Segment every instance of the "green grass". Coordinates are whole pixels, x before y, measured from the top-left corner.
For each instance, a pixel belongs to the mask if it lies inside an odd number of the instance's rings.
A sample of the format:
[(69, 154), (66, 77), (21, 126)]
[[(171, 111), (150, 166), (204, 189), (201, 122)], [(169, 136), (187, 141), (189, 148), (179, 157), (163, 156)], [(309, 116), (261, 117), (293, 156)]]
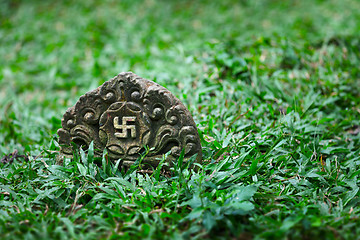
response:
[[(0, 239), (117, 239), (121, 238), (182, 239), (357, 239), (360, 234), (360, 194), (359, 190), (360, 154), (360, 2), (355, 0), (293, 1), (260, 0), (256, 1), (152, 1), (12, 1), (0, 0), (0, 159), (17, 150), (19, 156), (12, 163), (0, 164)], [(61, 115), (83, 94), (123, 71), (130, 71), (165, 86), (183, 101), (193, 115), (201, 136), (204, 163), (196, 172), (176, 163), (168, 175), (161, 175), (160, 167), (152, 173), (142, 173), (137, 166), (125, 173), (114, 163), (101, 159), (101, 166), (94, 164), (93, 150), (81, 151), (71, 160), (59, 163), (56, 130), (61, 127)]]

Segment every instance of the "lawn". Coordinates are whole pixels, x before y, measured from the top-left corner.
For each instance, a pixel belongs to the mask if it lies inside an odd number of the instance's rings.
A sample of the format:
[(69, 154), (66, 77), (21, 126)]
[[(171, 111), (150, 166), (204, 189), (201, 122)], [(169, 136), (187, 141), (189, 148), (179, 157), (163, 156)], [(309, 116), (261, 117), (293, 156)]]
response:
[[(121, 1), (107, 0), (72, 1), (0, 0), (0, 160), (0, 239), (267, 239), (357, 239), (360, 235), (360, 66), (360, 0), (240, 0)], [(66, 109), (74, 105), (81, 95), (97, 87), (119, 73), (131, 71), (166, 87), (188, 107), (198, 127), (203, 149), (203, 162), (195, 171), (178, 161), (165, 176), (160, 166), (151, 173), (143, 173), (138, 165), (125, 172), (115, 163), (106, 163), (105, 157), (96, 165), (92, 148), (77, 151), (72, 159), (60, 160), (57, 131), (61, 126), (61, 119)]]

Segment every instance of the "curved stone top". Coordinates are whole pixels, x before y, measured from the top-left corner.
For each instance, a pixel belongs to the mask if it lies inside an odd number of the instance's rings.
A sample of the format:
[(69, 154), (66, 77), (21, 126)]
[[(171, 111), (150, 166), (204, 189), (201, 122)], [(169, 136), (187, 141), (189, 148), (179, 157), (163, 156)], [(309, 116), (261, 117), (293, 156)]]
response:
[(106, 82), (95, 90), (91, 91), (80, 97), (76, 104), (65, 112), (62, 121), (62, 128), (58, 130), (59, 140), (61, 151), (67, 158), (72, 156), (73, 151), (71, 142), (86, 149), (93, 140), (96, 157), (100, 157), (106, 148), (110, 160), (122, 159), (125, 166), (130, 166), (145, 150), (145, 146), (150, 150), (142, 162), (157, 166), (164, 154), (169, 152), (167, 161), (177, 160), (183, 148), (185, 153), (184, 159), (186, 160), (197, 153), (197, 162), (201, 162), (201, 146), (196, 126), (187, 108), (167, 89), (149, 80), (144, 79), (130, 72), (120, 74)]

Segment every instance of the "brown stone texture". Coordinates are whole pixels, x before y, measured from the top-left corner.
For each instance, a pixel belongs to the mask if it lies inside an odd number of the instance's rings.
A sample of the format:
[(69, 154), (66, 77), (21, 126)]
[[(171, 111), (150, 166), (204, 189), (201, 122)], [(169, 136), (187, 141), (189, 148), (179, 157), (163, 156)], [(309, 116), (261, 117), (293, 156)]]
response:
[(71, 157), (73, 153), (72, 142), (79, 147), (86, 149), (93, 140), (95, 156), (101, 157), (105, 148), (107, 150), (109, 159), (114, 161), (122, 158), (122, 166), (131, 166), (145, 151), (145, 147), (149, 150), (142, 163), (156, 167), (164, 154), (168, 153), (166, 161), (176, 161), (184, 148), (184, 161), (188, 160), (192, 156), (197, 154), (196, 162), (201, 162), (202, 153), (199, 137), (196, 126), (187, 108), (169, 91), (165, 88), (149, 80), (144, 79), (130, 72), (126, 72), (118, 75), (96, 89), (81, 96), (77, 103), (66, 111), (62, 120), (62, 128), (58, 130), (59, 140), (61, 151), (66, 157)]

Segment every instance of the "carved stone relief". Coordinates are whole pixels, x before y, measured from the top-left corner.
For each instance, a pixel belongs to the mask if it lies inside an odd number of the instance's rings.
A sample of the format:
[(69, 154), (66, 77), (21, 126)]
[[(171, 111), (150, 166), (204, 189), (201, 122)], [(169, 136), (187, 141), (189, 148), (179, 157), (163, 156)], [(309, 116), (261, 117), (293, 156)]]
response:
[(108, 81), (96, 89), (83, 95), (75, 105), (67, 110), (62, 119), (62, 128), (58, 130), (59, 140), (61, 151), (66, 157), (71, 157), (73, 153), (71, 142), (86, 149), (93, 140), (96, 157), (101, 157), (105, 148), (108, 153), (108, 157), (112, 160), (122, 159), (123, 166), (129, 166), (135, 162), (144, 151), (146, 146), (150, 149), (143, 162), (156, 167), (164, 154), (169, 152), (167, 161), (177, 160), (183, 148), (185, 153), (184, 159), (186, 160), (197, 153), (197, 162), (201, 162), (201, 146), (196, 126), (187, 108), (167, 89), (151, 81), (139, 77), (131, 72), (123, 73)]

